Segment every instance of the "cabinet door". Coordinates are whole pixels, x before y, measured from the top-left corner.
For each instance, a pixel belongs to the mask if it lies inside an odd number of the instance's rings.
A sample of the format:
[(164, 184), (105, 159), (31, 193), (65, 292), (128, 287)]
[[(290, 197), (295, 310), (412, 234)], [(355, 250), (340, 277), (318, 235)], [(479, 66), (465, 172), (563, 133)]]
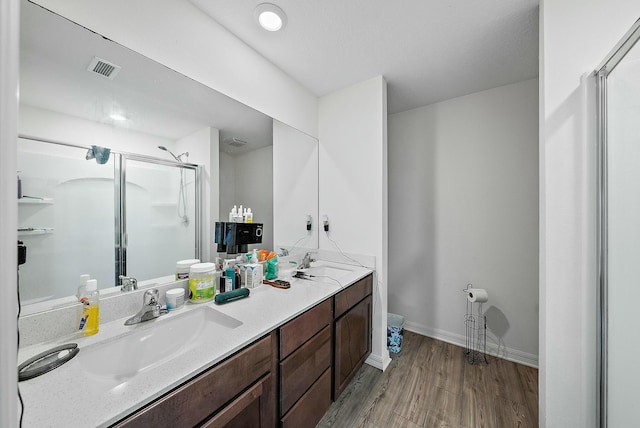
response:
[(282, 428), (314, 428), (322, 418), (326, 411), (331, 405), (331, 370), (328, 368), (303, 396), (282, 419)]
[(335, 322), (335, 355), (334, 378), (334, 402), (346, 387), (357, 371), (371, 352), (371, 325), (372, 303), (371, 295), (363, 300), (347, 312)]
[(268, 336), (249, 346), (215, 367), (164, 396), (113, 426), (120, 428), (142, 428), (151, 427), (158, 428), (189, 427), (197, 425), (220, 409), (240, 394), (241, 395), (259, 379), (266, 379), (262, 384), (262, 393), (270, 403), (270, 412), (271, 426), (275, 420), (275, 384), (270, 376), (265, 377), (273, 368), (273, 354), (276, 342), (276, 336), (274, 331)]
[(202, 428), (222, 428), (269, 427), (273, 422), (269, 423), (269, 418), (265, 417), (265, 413), (270, 413), (271, 409), (264, 408), (272, 403), (265, 398), (270, 386), (272, 375), (270, 375), (258, 382), (225, 407), (213, 417), (203, 423)]

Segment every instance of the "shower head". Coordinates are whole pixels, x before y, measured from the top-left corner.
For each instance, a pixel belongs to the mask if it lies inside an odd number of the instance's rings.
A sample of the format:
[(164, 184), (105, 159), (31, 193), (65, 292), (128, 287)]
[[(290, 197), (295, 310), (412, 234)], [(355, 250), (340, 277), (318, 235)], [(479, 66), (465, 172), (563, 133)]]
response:
[(185, 152), (177, 156), (172, 152), (164, 146), (158, 146), (159, 149), (168, 152), (176, 161), (181, 162), (183, 162), (181, 158), (186, 155), (187, 159), (189, 155), (189, 153), (187, 152)]
[(110, 155), (110, 150), (111, 149), (99, 146), (93, 145), (88, 150), (85, 156), (85, 160), (95, 159), (98, 164), (104, 164), (108, 162)]

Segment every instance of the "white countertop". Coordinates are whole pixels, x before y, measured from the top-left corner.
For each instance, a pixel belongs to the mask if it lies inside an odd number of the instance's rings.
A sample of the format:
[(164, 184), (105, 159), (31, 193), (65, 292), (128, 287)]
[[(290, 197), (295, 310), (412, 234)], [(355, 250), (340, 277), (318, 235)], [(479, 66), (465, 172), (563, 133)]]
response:
[[(222, 305), (207, 304), (218, 311), (242, 322), (241, 326), (216, 334), (215, 329), (202, 336), (198, 343), (189, 345), (189, 352), (146, 369), (125, 380), (96, 378), (85, 370), (79, 359), (83, 348), (117, 338), (131, 331), (154, 328), (154, 323), (161, 323), (190, 311), (199, 310), (204, 304), (186, 303), (185, 307), (154, 320), (132, 326), (123, 326), (127, 317), (100, 326), (100, 331), (96, 336), (86, 337), (76, 334), (58, 340), (31, 346), (20, 349), (18, 361), (21, 362), (43, 351), (65, 343), (77, 343), (81, 352), (67, 363), (44, 375), (18, 383), (24, 404), (23, 427), (74, 427), (107, 426), (143, 407), (150, 402), (209, 368), (288, 321), (371, 273), (370, 269), (349, 265), (350, 274), (340, 279), (341, 285), (332, 281), (322, 282), (294, 279), (289, 289), (280, 289), (265, 285), (252, 289), (249, 297)], [(323, 262), (326, 266), (345, 267), (341, 263)]]

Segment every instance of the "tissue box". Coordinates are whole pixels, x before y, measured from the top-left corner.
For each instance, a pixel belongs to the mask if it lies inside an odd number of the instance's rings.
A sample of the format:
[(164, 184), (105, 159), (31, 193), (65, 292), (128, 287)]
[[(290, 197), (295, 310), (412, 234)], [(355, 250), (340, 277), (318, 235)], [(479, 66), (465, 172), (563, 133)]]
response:
[(251, 289), (256, 287), (262, 284), (263, 278), (263, 265), (259, 263), (254, 264), (246, 264), (239, 267), (240, 270), (242, 286)]

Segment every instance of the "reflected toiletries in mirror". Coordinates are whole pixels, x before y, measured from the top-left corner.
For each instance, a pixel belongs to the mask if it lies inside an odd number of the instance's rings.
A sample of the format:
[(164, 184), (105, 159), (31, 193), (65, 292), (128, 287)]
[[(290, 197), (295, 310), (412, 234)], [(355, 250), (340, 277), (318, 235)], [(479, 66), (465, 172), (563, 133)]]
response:
[[(32, 3), (21, 1), (20, 89), (19, 134), (40, 140), (54, 141), (86, 149), (20, 140), (18, 161), (24, 195), (46, 198), (29, 202), (24, 197), (19, 204), (20, 238), (28, 243), (28, 262), (20, 268), (20, 288), (22, 300), (38, 304), (26, 306), (23, 315), (74, 303), (79, 274), (92, 274), (101, 289), (114, 289), (118, 259), (126, 259), (125, 273), (143, 283), (172, 280), (176, 261), (199, 250), (203, 262), (216, 258), (212, 224), (219, 219), (226, 219), (234, 203), (253, 208), (254, 222), (263, 223), (265, 232), (262, 248), (292, 247), (317, 248), (317, 140), (272, 119), (189, 78)], [(127, 208), (125, 242), (117, 242), (121, 225), (116, 220), (118, 193), (124, 193)], [(87, 146), (110, 148), (112, 154), (105, 164), (85, 160)], [(112, 65), (118, 72), (107, 76), (95, 73), (90, 65), (98, 61)], [(118, 188), (121, 171), (118, 157), (125, 158), (126, 187)], [(175, 157), (200, 169), (179, 169)], [(307, 214), (313, 218), (313, 229), (307, 232), (304, 225)], [(201, 199), (196, 201), (196, 175), (200, 175)], [(80, 254), (87, 256), (80, 266), (71, 266)], [(197, 217), (202, 218), (201, 231), (195, 231)], [(126, 248), (126, 256), (116, 253), (117, 247)], [(38, 283), (38, 287), (24, 286), (23, 281)], [(182, 200), (181, 191), (192, 196)], [(39, 246), (46, 242), (56, 246)]]

